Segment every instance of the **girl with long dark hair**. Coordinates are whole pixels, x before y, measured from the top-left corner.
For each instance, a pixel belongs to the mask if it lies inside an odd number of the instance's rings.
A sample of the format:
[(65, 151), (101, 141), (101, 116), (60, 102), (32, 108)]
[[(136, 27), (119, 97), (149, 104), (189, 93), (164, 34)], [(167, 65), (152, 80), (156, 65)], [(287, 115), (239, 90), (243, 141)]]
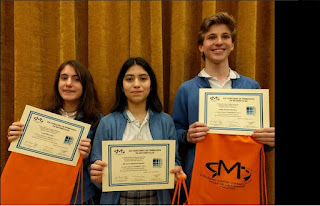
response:
[[(91, 179), (98, 183), (102, 183), (102, 174), (103, 168), (108, 165), (102, 161), (102, 141), (107, 140), (162, 140), (167, 139), (176, 140), (176, 133), (173, 121), (170, 115), (162, 112), (163, 108), (157, 93), (157, 83), (155, 75), (151, 67), (144, 59), (138, 57), (128, 59), (123, 65), (117, 78), (116, 93), (116, 102), (112, 109), (112, 113), (102, 118), (97, 129), (96, 136), (93, 145), (91, 159)], [(135, 191), (109, 192), (102, 192), (100, 204), (136, 204), (140, 205), (145, 204), (171, 204), (171, 199), (169, 190), (139, 190)], [(185, 175), (180, 165), (180, 159), (176, 149), (175, 167), (170, 172), (175, 174), (175, 179), (180, 175)]]
[[(45, 108), (46, 110), (66, 117), (90, 124), (91, 126), (87, 139), (81, 139), (79, 146), (80, 153), (83, 155), (83, 200), (84, 204), (94, 204), (94, 199), (99, 199), (100, 192), (99, 191), (90, 180), (90, 172), (89, 164), (91, 145), (94, 138), (95, 132), (98, 124), (103, 115), (101, 112), (101, 107), (92, 76), (87, 68), (79, 62), (75, 60), (70, 60), (62, 63), (56, 73), (52, 97), (48, 99)], [(21, 135), (23, 134), (23, 128), (24, 124), (20, 122), (14, 122), (8, 129), (8, 140), (10, 143)], [(74, 189), (71, 201), (72, 205), (75, 201), (76, 193), (77, 189), (77, 185), (80, 181), (77, 179)], [(75, 204), (81, 204), (81, 196), (79, 194)], [(96, 192), (98, 194), (94, 196)]]

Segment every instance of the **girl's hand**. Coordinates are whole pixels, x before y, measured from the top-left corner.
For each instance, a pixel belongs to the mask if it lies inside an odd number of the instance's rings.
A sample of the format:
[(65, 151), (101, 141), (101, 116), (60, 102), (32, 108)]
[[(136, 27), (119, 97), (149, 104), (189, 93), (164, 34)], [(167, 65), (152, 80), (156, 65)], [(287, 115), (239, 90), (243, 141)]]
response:
[(85, 139), (81, 139), (79, 146), (80, 154), (82, 154), (84, 157), (85, 158), (89, 156), (91, 148), (91, 139), (89, 138), (83, 138)]
[(8, 137), (8, 142), (10, 143), (14, 140), (18, 138), (23, 134), (23, 130), (24, 124), (18, 121), (17, 122), (13, 122), (12, 125), (9, 126), (8, 130), (7, 139)]
[(182, 167), (180, 166), (175, 166), (174, 168), (170, 170), (170, 173), (175, 173), (175, 178), (174, 182), (176, 183), (180, 176), (181, 175), (183, 175), (184, 179), (188, 178), (187, 177), (183, 170), (182, 171)]
[(107, 163), (104, 162), (100, 160), (96, 160), (92, 165), (91, 163), (91, 170), (90, 172), (91, 176), (91, 180), (96, 182), (98, 183), (102, 183), (102, 179), (103, 169), (106, 165), (107, 167)]

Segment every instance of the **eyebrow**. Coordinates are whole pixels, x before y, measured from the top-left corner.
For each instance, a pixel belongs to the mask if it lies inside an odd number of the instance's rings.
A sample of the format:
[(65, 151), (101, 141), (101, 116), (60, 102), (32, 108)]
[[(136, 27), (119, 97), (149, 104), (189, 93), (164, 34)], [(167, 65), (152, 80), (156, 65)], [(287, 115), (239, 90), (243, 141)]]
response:
[[(148, 74), (146, 73), (142, 73), (144, 74), (138, 74), (138, 76), (148, 76)], [(133, 74), (127, 74), (124, 76), (136, 76)]]
[[(218, 34), (213, 32), (206, 35), (209, 35), (207, 36), (212, 35), (216, 35)], [(227, 34), (231, 35), (231, 32), (224, 32), (221, 34)]]
[[(59, 75), (61, 76), (65, 75), (66, 76), (70, 76), (68, 74), (64, 73)], [(79, 77), (79, 75), (77, 74), (73, 75), (71, 76), (73, 77)]]
[[(211, 33), (207, 34), (207, 36), (213, 35), (217, 35), (217, 33)], [(231, 35), (231, 33), (227, 32), (225, 32), (220, 35), (225, 35), (226, 34)]]

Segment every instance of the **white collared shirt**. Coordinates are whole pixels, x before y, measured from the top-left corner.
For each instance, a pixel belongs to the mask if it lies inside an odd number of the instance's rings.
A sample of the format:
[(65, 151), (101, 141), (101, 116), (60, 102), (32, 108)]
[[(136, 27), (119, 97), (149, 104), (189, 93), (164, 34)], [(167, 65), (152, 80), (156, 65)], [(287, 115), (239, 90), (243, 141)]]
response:
[(123, 140), (152, 140), (152, 137), (150, 132), (149, 123), (149, 109), (147, 112), (146, 116), (144, 120), (141, 124), (139, 122), (132, 114), (127, 108), (126, 111), (128, 118), (126, 126), (122, 139)]
[(61, 107), (59, 111), (60, 115), (61, 115), (68, 118), (73, 119), (75, 119), (77, 112), (77, 111), (74, 112), (70, 114), (69, 114), (63, 109)]
[(209, 83), (211, 87), (217, 89), (217, 88), (224, 89), (232, 89), (232, 83), (231, 79), (235, 79), (240, 78), (239, 74), (233, 70), (231, 68), (229, 74), (229, 75), (225, 82), (221, 84), (219, 80), (215, 77), (210, 76), (208, 73), (207, 74), (203, 68), (200, 73), (197, 75), (200, 77), (204, 77), (208, 78)]

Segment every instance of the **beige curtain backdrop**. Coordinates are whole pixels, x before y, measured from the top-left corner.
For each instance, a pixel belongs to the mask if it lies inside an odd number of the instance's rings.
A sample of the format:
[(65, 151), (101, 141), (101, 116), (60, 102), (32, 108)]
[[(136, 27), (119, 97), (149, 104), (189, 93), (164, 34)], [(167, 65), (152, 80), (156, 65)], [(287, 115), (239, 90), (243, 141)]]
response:
[[(173, 104), (176, 92), (181, 83), (196, 76), (204, 65), (196, 42), (198, 30), (204, 17), (222, 11), (228, 12), (235, 17), (238, 27), (238, 34), (235, 49), (230, 58), (231, 68), (244, 75), (252, 78), (259, 82), (262, 88), (270, 88), (270, 103), (271, 125), (274, 125), (274, 1), (117, 1), (95, 1), (1, 1), (1, 172), (9, 155), (7, 137), (7, 128), (14, 121), (19, 120), (26, 104), (41, 108), (43, 107), (43, 101), (52, 91), (54, 75), (59, 65), (67, 59), (77, 59), (87, 66), (93, 75), (102, 104), (104, 114), (108, 114), (115, 99), (115, 90), (116, 78), (123, 62), (128, 58), (134, 56), (141, 56), (149, 62), (155, 71), (159, 85), (159, 95), (164, 105), (165, 112), (172, 114)], [(274, 151), (266, 153), (268, 193), (269, 203), (274, 204)]]

